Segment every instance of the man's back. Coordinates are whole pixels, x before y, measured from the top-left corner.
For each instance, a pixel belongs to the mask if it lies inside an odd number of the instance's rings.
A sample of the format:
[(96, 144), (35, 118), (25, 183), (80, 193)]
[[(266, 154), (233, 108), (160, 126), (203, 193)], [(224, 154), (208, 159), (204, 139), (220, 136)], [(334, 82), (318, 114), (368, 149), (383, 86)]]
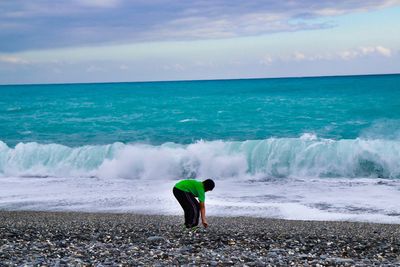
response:
[(204, 202), (205, 200), (205, 192), (203, 184), (201, 181), (199, 181), (192, 179), (185, 179), (187, 180), (182, 180), (175, 184), (175, 187), (185, 192), (189, 192), (193, 194), (196, 198), (197, 196), (200, 202)]

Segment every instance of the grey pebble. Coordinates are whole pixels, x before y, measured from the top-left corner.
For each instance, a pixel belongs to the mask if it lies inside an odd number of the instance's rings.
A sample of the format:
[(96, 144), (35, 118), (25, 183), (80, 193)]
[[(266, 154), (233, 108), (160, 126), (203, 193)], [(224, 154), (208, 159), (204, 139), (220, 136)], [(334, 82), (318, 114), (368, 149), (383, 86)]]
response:
[(181, 226), (182, 216), (141, 215), (133, 214), (110, 214), (55, 212), (16, 212), (0, 211), (0, 266), (30, 266), (34, 265), (53, 266), (188, 266), (333, 266), (399, 266), (400, 236), (400, 225), (338, 222), (325, 222), (291, 221), (241, 217), (231, 218), (209, 217), (210, 226), (206, 230), (200, 229), (195, 232), (183, 231)]
[(218, 262), (216, 261), (210, 261), (210, 266), (217, 266), (218, 264)]
[(164, 242), (167, 240), (163, 237), (159, 236), (151, 236), (147, 238), (147, 241), (150, 242)]

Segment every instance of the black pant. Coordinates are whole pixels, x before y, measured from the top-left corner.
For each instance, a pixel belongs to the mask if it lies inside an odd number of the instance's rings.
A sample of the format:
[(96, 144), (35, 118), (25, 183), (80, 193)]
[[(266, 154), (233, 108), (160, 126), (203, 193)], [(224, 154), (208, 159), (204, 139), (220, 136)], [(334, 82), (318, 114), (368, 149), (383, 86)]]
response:
[(186, 192), (174, 187), (173, 189), (173, 193), (176, 199), (177, 199), (184, 211), (185, 223), (186, 228), (190, 228), (198, 225), (199, 221), (199, 214), (200, 206), (198, 201), (197, 201), (192, 193)]

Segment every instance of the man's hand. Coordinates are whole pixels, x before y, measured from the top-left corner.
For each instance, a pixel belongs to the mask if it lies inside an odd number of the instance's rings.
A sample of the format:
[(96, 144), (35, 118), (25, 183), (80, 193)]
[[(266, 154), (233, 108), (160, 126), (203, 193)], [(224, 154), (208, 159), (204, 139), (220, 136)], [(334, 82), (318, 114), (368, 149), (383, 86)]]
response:
[(200, 210), (202, 221), (203, 226), (206, 228), (208, 227), (208, 224), (206, 220), (205, 211), (205, 204), (204, 202), (200, 202), (199, 204), (200, 206)]

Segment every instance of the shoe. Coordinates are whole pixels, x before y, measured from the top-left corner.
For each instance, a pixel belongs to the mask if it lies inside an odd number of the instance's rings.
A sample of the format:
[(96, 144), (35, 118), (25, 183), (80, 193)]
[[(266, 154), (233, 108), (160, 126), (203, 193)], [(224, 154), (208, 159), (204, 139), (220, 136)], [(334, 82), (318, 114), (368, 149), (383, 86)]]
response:
[(189, 228), (191, 232), (195, 232), (194, 233), (198, 231), (199, 230), (199, 226), (196, 226)]
[(182, 225), (182, 231), (190, 233), (194, 233), (198, 231), (200, 229), (199, 226), (187, 227), (186, 225)]

